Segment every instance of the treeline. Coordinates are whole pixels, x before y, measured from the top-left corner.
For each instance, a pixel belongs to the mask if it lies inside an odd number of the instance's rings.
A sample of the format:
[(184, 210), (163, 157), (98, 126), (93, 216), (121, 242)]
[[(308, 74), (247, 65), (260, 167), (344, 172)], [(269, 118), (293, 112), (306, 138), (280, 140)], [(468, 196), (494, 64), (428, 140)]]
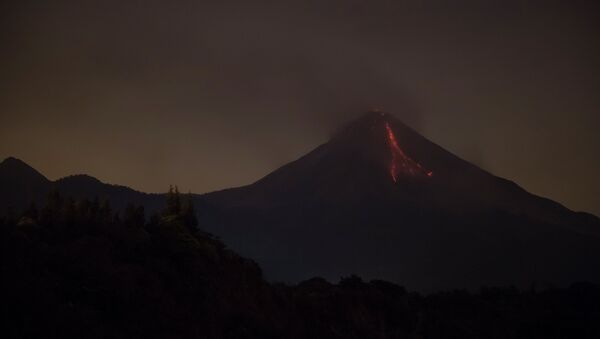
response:
[(317, 277), (294, 286), (266, 283), (256, 263), (232, 252), (219, 240), (201, 230), (191, 199), (171, 188), (165, 199), (165, 207), (161, 214), (146, 216), (143, 207), (130, 205), (122, 211), (113, 211), (108, 202), (96, 199), (75, 201), (56, 192), (51, 193), (46, 204), (39, 209), (32, 205), (25, 211), (0, 219), (1, 270), (2, 338), (339, 338), (600, 338), (600, 287), (581, 283), (568, 288), (520, 291), (514, 288), (487, 288), (478, 293), (451, 291), (425, 296), (407, 292), (403, 287), (384, 281), (365, 282), (358, 276), (345, 277), (335, 285)]
[[(58, 191), (54, 190), (48, 194), (46, 205), (40, 209), (32, 202), (27, 209), (19, 213), (15, 213), (14, 209), (7, 209), (4, 214), (0, 216), (0, 221), (5, 224), (36, 225), (42, 224), (51, 228), (55, 226), (61, 228), (63, 232), (72, 227), (76, 227), (72, 231), (81, 231), (95, 225), (121, 225), (131, 227), (144, 227), (146, 223), (145, 207), (129, 204), (121, 211), (113, 211), (109, 200), (101, 200), (97, 198), (76, 200), (71, 197), (63, 197)], [(149, 224), (157, 224), (162, 216), (178, 216), (185, 224), (194, 229), (197, 227), (198, 223), (193, 204), (191, 195), (181, 195), (176, 187), (171, 186), (166, 196), (166, 207), (160, 214), (156, 213), (150, 216)]]

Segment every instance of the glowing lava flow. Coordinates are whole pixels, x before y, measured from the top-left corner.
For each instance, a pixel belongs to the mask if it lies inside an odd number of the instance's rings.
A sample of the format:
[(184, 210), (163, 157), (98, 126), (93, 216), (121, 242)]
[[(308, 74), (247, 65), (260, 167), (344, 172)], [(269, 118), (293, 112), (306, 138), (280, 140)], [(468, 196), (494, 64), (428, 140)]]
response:
[(397, 182), (399, 173), (401, 172), (412, 175), (422, 174), (431, 177), (433, 172), (425, 170), (421, 165), (407, 156), (398, 144), (395, 136), (388, 122), (385, 125), (387, 131), (388, 143), (390, 147), (391, 156), (392, 156), (390, 167), (390, 174), (394, 182)]

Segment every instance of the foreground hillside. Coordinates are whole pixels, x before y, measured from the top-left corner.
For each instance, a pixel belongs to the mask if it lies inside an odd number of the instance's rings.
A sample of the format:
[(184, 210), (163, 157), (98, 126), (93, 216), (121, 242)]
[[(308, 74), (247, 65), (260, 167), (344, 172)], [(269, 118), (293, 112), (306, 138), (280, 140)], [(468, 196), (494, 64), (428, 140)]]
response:
[(194, 210), (189, 201), (175, 194), (167, 194), (167, 206), (163, 212), (145, 221), (143, 208), (130, 205), (121, 213), (113, 213), (109, 204), (86, 200), (75, 201), (52, 193), (45, 207), (38, 209), (33, 206), (23, 213), (0, 219), (2, 327), (2, 338), (146, 338), (509, 338), (600, 338), (600, 287), (580, 283), (569, 288), (519, 291), (513, 288), (487, 288), (477, 294), (455, 291), (425, 296), (408, 292), (398, 285), (382, 281), (364, 282), (356, 275), (345, 278), (335, 285), (317, 277), (293, 286), (266, 283), (257, 264), (227, 249), (223, 243), (197, 228)]

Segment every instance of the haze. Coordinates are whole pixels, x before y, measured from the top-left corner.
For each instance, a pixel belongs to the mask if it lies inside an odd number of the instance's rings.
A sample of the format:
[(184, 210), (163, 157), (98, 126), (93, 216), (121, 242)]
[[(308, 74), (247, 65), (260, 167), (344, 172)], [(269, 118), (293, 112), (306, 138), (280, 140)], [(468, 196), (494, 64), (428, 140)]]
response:
[(0, 157), (17, 156), (52, 179), (75, 173), (87, 173), (107, 182), (126, 185), (142, 191), (165, 191), (170, 183), (198, 193), (250, 183), (324, 142), (335, 128), (372, 107), (379, 107), (398, 116), (434, 142), (497, 175), (516, 181), (531, 192), (554, 199), (573, 209), (600, 214), (599, 98), (600, 82), (600, 44), (596, 33), (600, 16), (599, 7), (548, 1), (505, 1), (501, 2), (451, 1), (202, 1), (22, 1), (8, 0), (0, 5)]

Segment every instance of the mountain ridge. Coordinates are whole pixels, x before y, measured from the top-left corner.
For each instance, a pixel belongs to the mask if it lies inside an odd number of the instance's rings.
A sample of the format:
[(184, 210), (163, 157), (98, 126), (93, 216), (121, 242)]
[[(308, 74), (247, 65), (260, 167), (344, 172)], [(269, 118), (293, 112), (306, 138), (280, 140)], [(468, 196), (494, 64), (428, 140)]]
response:
[(97, 198), (110, 201), (115, 210), (122, 210), (130, 203), (142, 205), (146, 207), (148, 214), (159, 211), (163, 203), (163, 193), (145, 193), (125, 186), (106, 183), (92, 176), (85, 174), (78, 174), (68, 175), (52, 181), (23, 161), (14, 157), (8, 157), (0, 163), (0, 214), (6, 213), (5, 208), (17, 212), (23, 210), (32, 203), (42, 206), (50, 192), (57, 191), (65, 196), (69, 196), (75, 199), (91, 198)]

